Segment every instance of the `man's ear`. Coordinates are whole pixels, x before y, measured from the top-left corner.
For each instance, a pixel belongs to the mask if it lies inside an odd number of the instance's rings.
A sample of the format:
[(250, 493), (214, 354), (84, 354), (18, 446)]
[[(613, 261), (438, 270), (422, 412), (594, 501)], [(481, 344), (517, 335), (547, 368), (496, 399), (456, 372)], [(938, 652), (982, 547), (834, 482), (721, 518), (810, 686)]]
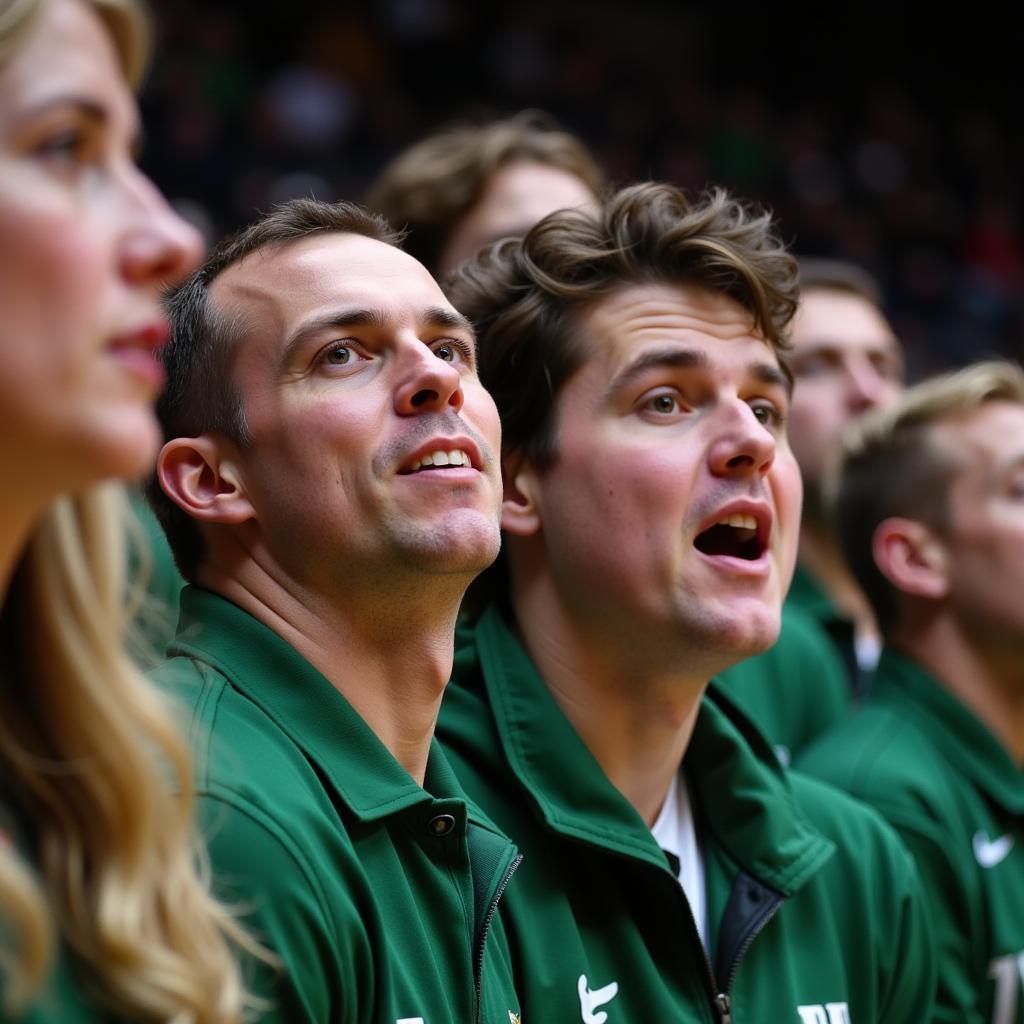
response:
[(520, 452), (512, 452), (504, 455), (502, 461), (503, 498), (501, 523), (502, 529), (513, 535), (528, 536), (537, 532), (541, 526), (541, 517), (538, 499), (539, 492), (537, 472), (530, 461)]
[(878, 525), (873, 536), (873, 557), (881, 573), (900, 591), (915, 596), (935, 600), (943, 599), (949, 591), (947, 550), (944, 543), (931, 527), (920, 521), (892, 516)]
[(187, 515), (204, 522), (232, 524), (242, 523), (254, 517), (254, 510), (249, 502), (235, 456), (235, 446), (224, 437), (205, 434), (194, 438), (183, 437), (173, 439), (165, 444), (158, 457), (156, 473), (162, 489)]

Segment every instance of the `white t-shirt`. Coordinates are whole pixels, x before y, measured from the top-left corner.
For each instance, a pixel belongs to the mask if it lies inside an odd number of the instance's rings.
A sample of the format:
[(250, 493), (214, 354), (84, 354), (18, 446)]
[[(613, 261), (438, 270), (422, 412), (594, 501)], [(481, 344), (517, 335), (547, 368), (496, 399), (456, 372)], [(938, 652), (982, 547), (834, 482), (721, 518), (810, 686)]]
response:
[(680, 865), (678, 878), (691, 909), (701, 941), (706, 946), (706, 903), (704, 867), (697, 840), (688, 788), (679, 773), (674, 777), (662, 808), (652, 828), (652, 833), (659, 846), (676, 857)]

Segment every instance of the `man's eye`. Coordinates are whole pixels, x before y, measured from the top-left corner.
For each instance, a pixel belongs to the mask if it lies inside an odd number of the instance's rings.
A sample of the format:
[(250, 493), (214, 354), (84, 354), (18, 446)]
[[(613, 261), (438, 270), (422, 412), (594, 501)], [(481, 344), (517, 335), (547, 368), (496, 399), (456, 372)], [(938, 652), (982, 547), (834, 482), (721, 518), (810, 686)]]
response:
[(433, 351), (438, 358), (449, 363), (464, 362), (472, 363), (473, 357), (473, 349), (471, 345), (457, 339), (448, 339), (434, 344)]
[(765, 426), (775, 428), (780, 426), (784, 420), (784, 416), (781, 410), (774, 403), (761, 402), (751, 406), (752, 411), (758, 422)]
[(645, 407), (651, 411), (659, 414), (666, 415), (672, 414), (678, 412), (680, 407), (678, 400), (674, 395), (667, 393), (654, 395), (645, 402)]
[(354, 358), (354, 352), (350, 345), (339, 344), (329, 348), (325, 354), (325, 362), (331, 365), (345, 365), (351, 362)]

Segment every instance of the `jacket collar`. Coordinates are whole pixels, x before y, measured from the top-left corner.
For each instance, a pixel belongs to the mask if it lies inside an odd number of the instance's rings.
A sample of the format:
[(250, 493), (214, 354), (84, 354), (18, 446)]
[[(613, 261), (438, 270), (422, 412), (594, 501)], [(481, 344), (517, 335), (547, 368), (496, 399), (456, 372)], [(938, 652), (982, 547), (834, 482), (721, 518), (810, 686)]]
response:
[(960, 773), (968, 777), (994, 802), (1013, 815), (1024, 815), (1024, 772), (1015, 765), (1005, 747), (971, 711), (915, 661), (888, 648), (883, 652), (868, 698), (869, 702), (883, 702), (905, 712), (906, 716), (926, 729), (929, 740), (941, 749), (947, 761)]
[(168, 647), (168, 656), (186, 656), (208, 664), (227, 678), (230, 685), (259, 707), (319, 769), (355, 816), (367, 822), (434, 799), (466, 799), (436, 741), (432, 742), (425, 777), (425, 788), (421, 788), (397, 761), (353, 707), (329, 681), (280, 636), (246, 612), (220, 596), (196, 586), (187, 586), (182, 592), (178, 634)]
[[(637, 811), (612, 784), (554, 700), (520, 643), (509, 629), (494, 606), (479, 619), (473, 634), (487, 695), (511, 769), (549, 827), (558, 833), (663, 867), (666, 859)], [(704, 697), (684, 764), (704, 826), (728, 854), (749, 873), (786, 896), (800, 888), (834, 852), (834, 845), (812, 827), (795, 806), (787, 778), (761, 734), (715, 686)]]

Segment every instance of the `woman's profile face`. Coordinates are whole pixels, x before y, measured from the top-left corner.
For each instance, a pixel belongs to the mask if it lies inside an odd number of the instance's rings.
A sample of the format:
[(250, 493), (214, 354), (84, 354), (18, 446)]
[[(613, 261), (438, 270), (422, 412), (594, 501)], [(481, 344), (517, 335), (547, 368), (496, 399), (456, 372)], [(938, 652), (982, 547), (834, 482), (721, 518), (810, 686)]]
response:
[(14, 487), (26, 498), (79, 489), (108, 476), (136, 477), (148, 469), (160, 442), (152, 407), (164, 377), (155, 357), (167, 329), (159, 308), (160, 289), (193, 269), (202, 251), (198, 234), (175, 215), (132, 159), (139, 130), (136, 107), (108, 33), (95, 11), (82, 0), (46, 0), (27, 31), (0, 63), (0, 467), (8, 495)]

